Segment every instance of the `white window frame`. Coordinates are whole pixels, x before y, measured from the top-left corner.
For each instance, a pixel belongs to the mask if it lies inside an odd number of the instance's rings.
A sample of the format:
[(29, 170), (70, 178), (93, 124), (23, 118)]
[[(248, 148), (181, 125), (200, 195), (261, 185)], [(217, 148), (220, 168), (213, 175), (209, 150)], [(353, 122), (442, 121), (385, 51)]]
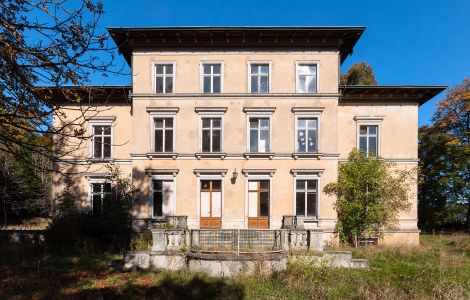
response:
[[(272, 116), (260, 115), (249, 115), (247, 118), (247, 152), (250, 153), (271, 153), (272, 145), (272, 129), (271, 131), (272, 125)], [(251, 132), (250, 123), (250, 119), (253, 119), (268, 119), (269, 121), (269, 147), (267, 152), (261, 152), (257, 151), (255, 152), (251, 152), (251, 147), (250, 130)], [(258, 127), (258, 145), (259, 145), (260, 137), (260, 130)], [(259, 150), (259, 146), (258, 147)]]
[[(312, 61), (295, 61), (295, 71), (296, 77), (295, 75), (296, 84), (295, 82), (296, 89), (296, 93), (307, 94), (315, 94), (320, 93), (319, 88), (320, 90), (320, 70), (319, 72), (320, 66), (320, 61), (316, 60)], [(300, 81), (299, 80), (299, 74), (298, 69), (299, 65), (316, 65), (316, 92), (300, 92), (299, 85)]]
[(150, 152), (157, 153), (155, 147), (155, 118), (173, 118), (173, 152), (157, 152), (160, 153), (176, 153), (176, 116), (180, 108), (172, 107), (164, 107), (152, 108), (148, 107), (147, 112), (149, 113), (150, 127), (150, 142), (151, 140), (150, 148)]
[[(89, 212), (93, 214), (93, 191), (92, 184), (95, 183), (102, 184), (106, 183), (110, 183), (111, 185), (111, 192), (113, 187), (111, 176), (107, 175), (88, 175), (90, 176), (86, 176), (88, 180), (88, 204), (87, 202)], [(103, 193), (101, 190), (101, 195), (103, 199)]]
[[(356, 147), (359, 151), (360, 149), (360, 126), (377, 126), (377, 153), (376, 157), (379, 158), (381, 157), (381, 138), (382, 134), (381, 130), (382, 124), (384, 117), (382, 116), (357, 116), (353, 118), (356, 120)], [(368, 152), (365, 156), (369, 157)]]
[[(198, 151), (202, 153), (220, 153), (224, 152), (224, 142), (223, 144), (224, 136), (224, 113), (200, 113), (198, 114), (199, 120), (199, 132), (198, 147)], [(207, 152), (203, 152), (202, 146), (203, 132), (203, 121), (201, 121), (205, 118), (219, 118), (221, 119), (220, 134), (220, 151), (216, 152), (212, 152), (212, 141), (213, 139), (211, 135), (211, 151)]]
[(198, 223), (200, 223), (201, 211), (200, 203), (201, 199), (200, 197), (201, 189), (201, 185), (200, 180), (221, 180), (221, 194), (222, 192), (221, 199), (221, 225), (222, 229), (224, 224), (225, 191), (225, 176), (228, 170), (226, 169), (195, 169), (194, 172), (197, 178), (197, 193), (196, 197), (197, 201), (197, 213)]
[[(200, 89), (201, 93), (206, 94), (216, 94), (223, 93), (224, 73), (224, 63), (221, 61), (201, 61), (200, 64)], [(214, 65), (219, 63), (220, 67), (220, 92), (218, 93), (214, 93), (213, 90), (213, 80), (211, 80), (211, 92), (209, 93), (205, 93), (204, 90), (204, 77), (208, 76), (212, 77), (215, 75), (208, 75), (204, 74), (204, 65)]]
[(269, 217), (268, 215), (269, 223), (269, 229), (273, 228), (273, 214), (274, 216), (273, 209), (274, 205), (273, 204), (272, 189), (273, 191), (272, 185), (273, 181), (272, 179), (276, 170), (272, 169), (243, 169), (242, 172), (245, 178), (245, 206), (244, 227), (248, 229), (249, 207), (249, 181), (254, 180), (269, 180)]
[[(176, 91), (176, 62), (174, 61), (153, 61), (152, 64), (152, 82), (153, 86), (152, 90), (154, 94), (160, 95), (165, 94), (174, 94)], [(171, 93), (165, 92), (161, 93), (157, 93), (156, 88), (156, 78), (157, 76), (156, 69), (158, 65), (172, 65), (173, 67), (173, 75), (172, 73), (173, 81), (173, 89)], [(164, 88), (165, 90), (165, 86), (164, 84)], [(164, 76), (167, 77), (169, 76)]]
[[(89, 156), (91, 159), (102, 160), (108, 160), (113, 158), (114, 156), (114, 151), (113, 147), (114, 143), (114, 123), (115, 117), (96, 117), (92, 118), (88, 118), (89, 126), (89, 132), (90, 132), (89, 136), (91, 137), (90, 144), (89, 152)], [(109, 158), (99, 157), (98, 158), (94, 157), (94, 132), (93, 127), (96, 126), (110, 126), (111, 130), (111, 135), (110, 156)], [(104, 146), (102, 152), (103, 155), (104, 150)]]
[(296, 194), (297, 190), (296, 185), (297, 180), (317, 180), (317, 195), (316, 199), (317, 215), (316, 217), (310, 217), (304, 216), (305, 220), (309, 221), (310, 220), (319, 220), (321, 215), (321, 210), (320, 206), (322, 186), (321, 185), (321, 177), (324, 170), (320, 169), (292, 169), (291, 172), (293, 175), (293, 195), (292, 208), (293, 210), (292, 215), (296, 215)]
[[(321, 120), (322, 120), (321, 116), (324, 110), (324, 107), (292, 107), (292, 111), (295, 115), (294, 120), (295, 124), (294, 125), (295, 130), (294, 135), (294, 153), (303, 153), (307, 154), (316, 153), (321, 153)], [(298, 142), (297, 130), (298, 130), (298, 118), (313, 118), (317, 119), (317, 152), (298, 152), (297, 142)]]
[(179, 170), (167, 169), (169, 170), (163, 169), (155, 169), (146, 171), (148, 175), (149, 184), (148, 188), (149, 194), (149, 210), (148, 214), (151, 219), (160, 220), (164, 220), (167, 215), (159, 216), (154, 216), (154, 208), (153, 185), (153, 180), (159, 180), (172, 181), (173, 185), (173, 194), (171, 198), (172, 202), (170, 206), (172, 210), (171, 215), (176, 215), (176, 197), (177, 191), (176, 176)]
[(273, 128), (272, 120), (272, 116), (275, 111), (275, 107), (246, 107), (243, 109), (246, 114), (246, 152), (251, 154), (250, 149), (250, 118), (269, 118), (269, 147), (268, 152), (253, 152), (256, 153), (271, 153), (273, 145), (272, 144), (272, 126)]
[[(272, 62), (270, 61), (249, 61), (247, 62), (248, 68), (247, 72), (248, 76), (248, 93), (253, 94), (267, 94), (271, 93), (272, 86), (271, 82), (272, 76)], [(261, 64), (268, 65), (268, 91), (265, 93), (252, 93), (251, 84), (251, 66), (254, 65), (258, 65)]]

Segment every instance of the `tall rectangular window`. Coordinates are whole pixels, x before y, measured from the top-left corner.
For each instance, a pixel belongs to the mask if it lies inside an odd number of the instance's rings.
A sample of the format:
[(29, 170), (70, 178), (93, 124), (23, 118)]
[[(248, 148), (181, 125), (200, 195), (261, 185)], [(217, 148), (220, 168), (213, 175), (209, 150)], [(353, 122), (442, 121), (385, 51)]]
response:
[(221, 91), (221, 64), (203, 64), (203, 75), (202, 73), (203, 79), (203, 92), (206, 93), (220, 93)]
[(91, 213), (94, 215), (102, 215), (103, 209), (104, 206), (106, 201), (110, 198), (111, 194), (111, 183), (109, 182), (100, 182), (96, 183), (91, 183), (90, 186), (90, 205)]
[(152, 211), (153, 217), (162, 217), (171, 213), (171, 209), (173, 200), (174, 192), (174, 180), (163, 180), (153, 179), (152, 182), (152, 188), (153, 206)]
[(269, 64), (251, 64), (250, 67), (250, 92), (253, 93), (268, 93), (269, 91)]
[(249, 119), (249, 141), (250, 145), (249, 146), (250, 152), (258, 152), (265, 153), (270, 152), (270, 118), (259, 118), (253, 117)]
[(366, 156), (371, 157), (378, 157), (378, 125), (359, 125), (359, 148), (362, 153)]
[(156, 66), (155, 64), (156, 78), (156, 93), (173, 93), (173, 91), (174, 69), (172, 64), (157, 64)]
[(318, 120), (315, 118), (297, 118), (297, 134), (296, 139), (297, 143), (297, 147), (296, 152), (305, 152), (316, 153), (318, 150)]
[(111, 156), (111, 125), (102, 126), (104, 125), (95, 125), (91, 128), (93, 128), (93, 158), (97, 158), (101, 159), (110, 158)]
[(317, 93), (317, 64), (297, 64), (297, 93)]
[(154, 118), (154, 137), (155, 149), (154, 147), (155, 152), (174, 152), (173, 146), (174, 140), (174, 118)]
[(306, 217), (317, 217), (317, 188), (318, 180), (302, 180), (296, 179), (296, 215)]
[(219, 117), (215, 118), (211, 117), (205, 117), (201, 118), (202, 126), (202, 152), (221, 152), (221, 143), (222, 135), (221, 137), (222, 125), (222, 119)]

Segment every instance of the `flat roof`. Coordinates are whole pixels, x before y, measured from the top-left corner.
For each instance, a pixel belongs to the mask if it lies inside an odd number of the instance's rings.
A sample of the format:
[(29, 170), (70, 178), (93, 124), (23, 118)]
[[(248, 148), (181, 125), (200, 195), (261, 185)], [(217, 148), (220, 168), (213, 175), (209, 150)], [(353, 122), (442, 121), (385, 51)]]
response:
[(108, 31), (126, 60), (130, 64), (133, 51), (170, 50), (196, 50), (200, 51), (231, 50), (271, 50), (275, 48), (282, 50), (334, 50), (340, 52), (341, 63), (353, 52), (353, 48), (365, 30), (365, 26), (187, 26), (177, 27), (108, 27)]
[(364, 101), (373, 102), (396, 101), (413, 101), (417, 102), (421, 105), (433, 98), (449, 87), (446, 86), (426, 85), (392, 85), (384, 86), (376, 85), (378, 86), (366, 85), (340, 85), (339, 89), (342, 95), (341, 101)]

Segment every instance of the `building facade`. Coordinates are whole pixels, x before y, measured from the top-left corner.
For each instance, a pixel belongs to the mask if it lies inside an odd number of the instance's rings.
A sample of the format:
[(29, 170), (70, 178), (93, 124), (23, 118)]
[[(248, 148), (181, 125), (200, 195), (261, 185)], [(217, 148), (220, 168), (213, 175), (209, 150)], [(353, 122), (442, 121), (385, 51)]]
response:
[[(106, 164), (119, 165), (123, 173), (130, 176), (137, 191), (133, 207), (134, 230), (145, 230), (152, 223), (164, 222), (166, 216), (186, 215), (189, 228), (281, 228), (284, 216), (297, 216), (303, 220), (305, 228), (320, 230), (329, 238), (333, 238), (336, 219), (334, 207), (335, 198), (322, 193), (323, 186), (337, 180), (339, 163), (345, 161), (353, 148), (359, 148), (367, 155), (395, 162), (399, 168), (417, 168), (418, 107), (442, 91), (444, 87), (422, 86), (339, 86), (339, 69), (363, 32), (362, 27), (176, 27), (172, 28), (109, 28), (110, 33), (131, 68), (132, 85), (127, 87), (99, 87), (102, 97), (89, 103), (66, 101), (60, 108), (66, 115), (55, 118), (56, 125), (81, 118), (87, 139), (73, 138), (73, 144), (81, 145), (57, 162), (56, 167), (73, 178), (73, 189), (83, 209), (96, 213), (102, 209), (102, 199), (111, 189), (113, 184), (106, 171)], [(400, 213), (399, 230), (386, 234), (383, 243), (416, 245), (420, 242), (417, 226), (417, 189), (415, 184), (409, 198), (411, 209)], [(57, 174), (54, 191), (57, 196), (65, 187), (64, 177)]]

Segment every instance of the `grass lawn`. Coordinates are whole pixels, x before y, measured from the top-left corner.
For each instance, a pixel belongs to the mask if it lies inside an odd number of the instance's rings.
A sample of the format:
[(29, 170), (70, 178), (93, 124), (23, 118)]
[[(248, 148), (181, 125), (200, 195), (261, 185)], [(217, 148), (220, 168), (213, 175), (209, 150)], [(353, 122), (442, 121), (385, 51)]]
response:
[(119, 257), (110, 255), (100, 256), (56, 257), (43, 254), (36, 249), (24, 249), (0, 248), (0, 299), (182, 299), (364, 299), (470, 299), (470, 235), (422, 235), (421, 240), (421, 247), (417, 249), (390, 249), (371, 247), (354, 251), (355, 257), (368, 259), (371, 267), (369, 271), (341, 269), (317, 269), (302, 265), (290, 265), (287, 271), (269, 276), (261, 274), (254, 277), (239, 277), (227, 279), (213, 278), (200, 274), (192, 274), (185, 272), (136, 271), (132, 272), (115, 272), (108, 270), (107, 261)]

